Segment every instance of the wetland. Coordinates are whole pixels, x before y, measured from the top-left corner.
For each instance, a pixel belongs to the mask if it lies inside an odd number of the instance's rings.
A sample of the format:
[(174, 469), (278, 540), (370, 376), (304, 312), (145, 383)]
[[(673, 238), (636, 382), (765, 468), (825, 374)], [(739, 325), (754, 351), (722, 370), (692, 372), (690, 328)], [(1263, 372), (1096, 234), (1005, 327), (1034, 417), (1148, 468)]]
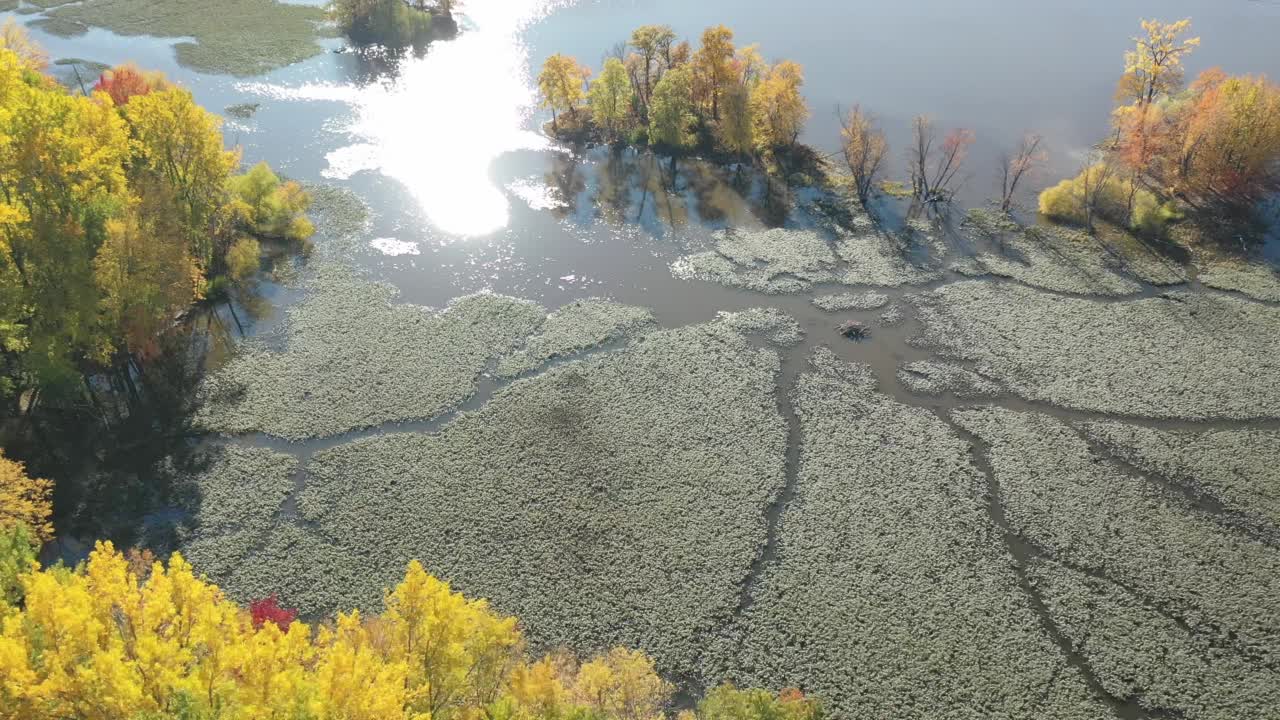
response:
[[(1187, 66), (1280, 76), (1280, 4), (1239, 0), (1114, 3), (1081, 9), (1008, 2), (754, 4), (545, 0), (470, 0), (458, 10), (459, 36), (404, 55), (346, 46), (313, 3), (215, 2), (228, 27), (211, 27), (190, 4), (89, 0), (50, 7), (14, 6), (51, 58), (161, 69), (217, 112), (248, 165), (263, 160), (310, 189), (316, 234), (305, 251), (267, 254), (254, 291), (220, 306), (188, 421), (201, 462), (177, 479), (173, 505), (140, 521), (140, 543), (177, 551), (240, 603), (273, 594), (311, 619), (349, 608), (376, 609), (409, 560), (519, 620), (532, 648), (599, 652), (619, 644), (643, 650), (686, 697), (723, 683), (805, 691), (837, 718), (1269, 718), (1280, 709), (1280, 246), (1274, 223), (1246, 240), (1225, 224), (1151, 239), (1112, 226), (1092, 234), (1037, 219), (1030, 192), (1010, 219), (992, 212), (998, 151), (1034, 129), (1050, 148), (1030, 191), (1076, 173), (1108, 126), (1119, 62), (1140, 17), (1193, 18), (1204, 43)], [(887, 177), (902, 178), (911, 116), (926, 111), (944, 125), (975, 128), (971, 159), (949, 210), (883, 196), (868, 209), (837, 184), (797, 182), (691, 154), (676, 165), (644, 148), (563, 143), (546, 132), (534, 80), (546, 57), (565, 51), (598, 69), (605, 49), (646, 22), (670, 23), (682, 37), (724, 21), (743, 40), (804, 64), (811, 118), (800, 139), (818, 155), (838, 155), (842, 110), (856, 102), (875, 111), (888, 136)]]

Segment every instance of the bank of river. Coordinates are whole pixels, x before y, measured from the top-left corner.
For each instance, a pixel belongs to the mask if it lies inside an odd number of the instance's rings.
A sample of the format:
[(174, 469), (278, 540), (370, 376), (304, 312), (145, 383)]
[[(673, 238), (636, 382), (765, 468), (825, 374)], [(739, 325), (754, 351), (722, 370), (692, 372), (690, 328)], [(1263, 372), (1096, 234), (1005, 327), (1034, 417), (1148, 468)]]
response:
[[(671, 192), (658, 160), (642, 153), (559, 147), (535, 131), (529, 69), (555, 50), (590, 55), (641, 22), (671, 22), (686, 37), (717, 21), (808, 67), (812, 146), (834, 145), (834, 104), (861, 101), (893, 128), (921, 110), (990, 138), (975, 158), (1033, 128), (1046, 132), (1063, 169), (1104, 124), (1117, 63), (1138, 14), (1193, 15), (1206, 42), (1196, 61), (1280, 73), (1269, 45), (1280, 11), (1263, 3), (1120, 3), (1086, 13), (997, 2), (966, 8), (930, 2), (931, 13), (813, 3), (745, 10), (736, 4), (471, 2), (463, 36), (387, 73), (379, 59), (333, 52), (250, 80), (197, 74), (175, 64), (165, 43), (92, 32), (76, 40), (39, 36), (55, 55), (166, 68), (211, 108), (260, 102), (252, 116), (230, 120), (228, 136), (292, 177), (342, 189), (320, 193), (316, 249), (234, 359), (210, 381), (203, 422), (220, 433), (181, 544), (193, 562), (240, 600), (276, 592), (308, 614), (373, 605), (413, 556), (463, 590), (522, 618), (537, 647), (640, 646), (687, 689), (722, 681), (801, 687), (824, 698), (838, 717), (1263, 717), (1280, 703), (1280, 567), (1275, 448), (1280, 447), (1280, 279), (1262, 258), (1197, 255), (1116, 235), (1093, 241), (1051, 229), (1029, 234), (986, 224), (895, 218), (888, 233), (832, 198), (687, 160)], [(807, 14), (849, 37), (786, 30)], [(852, 319), (870, 328), (869, 339), (851, 343), (836, 328)], [(980, 161), (969, 184), (971, 205), (983, 200)]]

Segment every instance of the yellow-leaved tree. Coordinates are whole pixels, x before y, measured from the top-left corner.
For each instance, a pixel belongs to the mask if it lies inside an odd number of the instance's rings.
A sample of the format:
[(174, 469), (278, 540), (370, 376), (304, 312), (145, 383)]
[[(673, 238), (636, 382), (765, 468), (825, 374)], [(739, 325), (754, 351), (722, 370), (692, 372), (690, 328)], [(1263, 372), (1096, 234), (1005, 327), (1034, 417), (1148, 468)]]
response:
[(558, 130), (559, 111), (574, 114), (586, 96), (585, 83), (591, 74), (589, 69), (579, 64), (574, 58), (558, 53), (547, 58), (538, 77), (538, 84), (543, 106), (552, 110), (553, 116), (553, 129)]
[[(496, 612), (483, 600), (469, 600), (411, 561), (403, 581), (385, 595), (386, 611), (381, 615), (342, 614), (316, 628), (297, 620), (265, 622), (235, 604), (178, 555), (145, 568), (101, 542), (77, 569), (37, 569), (23, 543), (6, 543), (0, 535), (0, 568), (19, 567), (16, 598), (0, 604), (0, 720), (129, 719), (198, 718), (212, 720), (259, 720), (263, 718), (302, 718), (354, 720), (559, 720), (565, 718), (598, 718), (602, 720), (662, 720), (672, 699), (672, 686), (656, 674), (653, 661), (641, 652), (618, 648), (580, 664), (564, 651), (530, 662), (516, 620)], [(756, 707), (801, 708), (790, 695), (728, 689), (707, 707), (709, 720), (729, 720), (718, 708), (734, 707), (740, 693)], [(815, 714), (786, 713), (775, 716), (789, 720), (814, 720)]]
[(39, 541), (45, 541), (53, 538), (52, 513), (52, 483), (48, 480), (29, 477), (23, 464), (6, 458), (0, 449), (0, 532), (19, 526), (28, 527)]

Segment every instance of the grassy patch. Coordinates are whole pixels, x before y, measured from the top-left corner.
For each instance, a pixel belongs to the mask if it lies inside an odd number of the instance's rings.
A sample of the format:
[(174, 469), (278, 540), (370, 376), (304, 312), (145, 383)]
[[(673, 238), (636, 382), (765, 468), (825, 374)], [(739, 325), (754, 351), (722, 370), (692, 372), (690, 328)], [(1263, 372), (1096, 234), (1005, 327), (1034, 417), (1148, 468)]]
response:
[(148, 35), (160, 37), (192, 37), (196, 40), (175, 45), (179, 63), (202, 71), (247, 76), (258, 74), (312, 57), (323, 50), (316, 42), (317, 24), (325, 18), (321, 8), (285, 4), (269, 0), (168, 0), (158, 3), (151, 0), (87, 0), (57, 8), (40, 25), (44, 30), (61, 35), (79, 34), (87, 26), (101, 27), (121, 35)]

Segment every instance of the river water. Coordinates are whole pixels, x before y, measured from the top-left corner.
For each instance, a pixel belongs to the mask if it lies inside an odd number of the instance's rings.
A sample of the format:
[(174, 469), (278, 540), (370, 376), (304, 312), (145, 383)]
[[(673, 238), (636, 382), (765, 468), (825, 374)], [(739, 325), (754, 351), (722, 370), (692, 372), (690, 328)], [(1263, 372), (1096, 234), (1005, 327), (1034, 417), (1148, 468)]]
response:
[(766, 3), (593, 0), (470, 0), (459, 40), (433, 46), (425, 57), (389, 64), (353, 53), (327, 53), (300, 64), (247, 80), (194, 73), (175, 64), (167, 39), (120, 38), (100, 29), (70, 40), (32, 30), (54, 57), (78, 57), (112, 63), (130, 60), (165, 71), (191, 88), (200, 102), (215, 110), (244, 101), (262, 105), (250, 120), (228, 120), (227, 141), (243, 146), (246, 162), (267, 161), (288, 177), (351, 186), (375, 211), (374, 244), (353, 260), (378, 278), (394, 282), (408, 301), (438, 305), (463, 292), (487, 289), (510, 292), (555, 305), (582, 295), (607, 294), (653, 306), (664, 320), (682, 321), (704, 316), (727, 298), (720, 291), (672, 280), (666, 266), (674, 251), (721, 227), (804, 226), (786, 198), (767, 197), (757, 182), (745, 191), (729, 182), (731, 173), (694, 162), (684, 163), (676, 195), (665, 193), (653, 157), (559, 148), (542, 136), (532, 77), (547, 55), (563, 51), (598, 69), (603, 54), (641, 23), (667, 23), (693, 42), (704, 26), (724, 22), (734, 28), (738, 44), (759, 43), (767, 58), (797, 60), (806, 68), (805, 94), (814, 113), (802, 140), (825, 152), (837, 149), (839, 109), (858, 103), (878, 116), (891, 141), (889, 176), (903, 176), (902, 148), (912, 116), (927, 113), (942, 127), (970, 127), (977, 134), (961, 198), (964, 205), (977, 206), (993, 193), (995, 157), (1029, 131), (1042, 132), (1052, 153), (1051, 166), (1036, 181), (1041, 187), (1073, 171), (1089, 146), (1106, 132), (1113, 88), (1139, 17), (1192, 18), (1203, 43), (1187, 64), (1189, 76), (1208, 66), (1280, 76), (1274, 38), (1280, 26), (1280, 3), (1260, 0), (1125, 0), (1103, 3), (1027, 3), (1014, 0)]

